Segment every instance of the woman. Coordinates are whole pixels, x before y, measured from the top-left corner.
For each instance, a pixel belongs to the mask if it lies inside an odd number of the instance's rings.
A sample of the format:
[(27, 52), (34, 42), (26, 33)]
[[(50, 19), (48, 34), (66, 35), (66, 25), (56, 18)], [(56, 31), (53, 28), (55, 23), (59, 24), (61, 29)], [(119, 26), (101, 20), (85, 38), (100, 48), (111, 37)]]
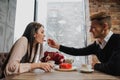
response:
[(34, 59), (37, 51), (38, 45), (38, 44), (42, 44), (44, 40), (45, 35), (44, 34), (44, 29), (42, 24), (35, 22), (31, 22), (26, 28), (24, 33), (22, 37), (17, 40), (13, 46), (10, 52), (10, 54), (7, 61), (5, 62), (7, 62), (4, 72), (6, 76), (14, 74), (17, 74), (30, 71), (34, 69), (42, 69), (47, 72), (51, 71), (52, 67), (53, 69), (53, 64), (47, 63), (34, 63)]

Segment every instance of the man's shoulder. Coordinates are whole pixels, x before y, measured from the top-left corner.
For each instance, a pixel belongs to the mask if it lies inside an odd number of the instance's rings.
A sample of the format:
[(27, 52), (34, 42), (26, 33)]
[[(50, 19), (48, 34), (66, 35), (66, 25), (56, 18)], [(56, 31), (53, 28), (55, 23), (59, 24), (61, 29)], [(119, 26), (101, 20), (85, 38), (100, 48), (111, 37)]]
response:
[(120, 44), (120, 34), (113, 34), (110, 39), (109, 41), (115, 44), (116, 42), (116, 45)]
[(116, 34), (114, 33), (111, 38), (120, 39), (120, 34)]

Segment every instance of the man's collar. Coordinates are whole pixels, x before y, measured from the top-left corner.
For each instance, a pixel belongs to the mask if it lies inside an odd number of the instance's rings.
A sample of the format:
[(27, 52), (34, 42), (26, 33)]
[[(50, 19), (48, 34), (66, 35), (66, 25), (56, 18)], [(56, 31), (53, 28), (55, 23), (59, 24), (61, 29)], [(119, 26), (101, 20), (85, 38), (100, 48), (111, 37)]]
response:
[(108, 42), (108, 41), (112, 35), (113, 33), (114, 32), (110, 31), (109, 32), (105, 38), (104, 37), (104, 41)]
[(112, 36), (113, 32), (111, 31), (109, 31), (109, 32), (102, 42), (101, 45), (97, 39), (96, 42), (96, 43), (100, 45), (101, 49), (103, 49), (110, 38)]

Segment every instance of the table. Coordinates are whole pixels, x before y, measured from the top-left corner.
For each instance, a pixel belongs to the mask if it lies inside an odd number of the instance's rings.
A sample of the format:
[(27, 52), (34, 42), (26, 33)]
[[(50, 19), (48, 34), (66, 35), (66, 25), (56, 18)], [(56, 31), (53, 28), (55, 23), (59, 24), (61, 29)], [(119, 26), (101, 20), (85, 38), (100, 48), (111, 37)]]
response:
[(96, 71), (95, 71), (91, 73), (82, 73), (79, 71), (73, 71), (69, 72), (57, 71), (56, 70), (52, 72), (38, 72), (40, 71), (36, 72), (32, 72), (24, 73), (17, 75), (7, 77), (5, 80), (120, 80), (120, 77), (113, 76), (109, 75)]

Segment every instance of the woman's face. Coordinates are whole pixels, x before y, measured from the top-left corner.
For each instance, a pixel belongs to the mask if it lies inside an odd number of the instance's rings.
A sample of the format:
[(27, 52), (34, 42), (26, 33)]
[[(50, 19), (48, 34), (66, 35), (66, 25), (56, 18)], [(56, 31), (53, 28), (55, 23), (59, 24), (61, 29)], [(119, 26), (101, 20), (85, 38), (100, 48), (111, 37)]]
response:
[(36, 32), (34, 36), (35, 38), (35, 42), (38, 43), (43, 43), (44, 41), (45, 34), (44, 33), (44, 28), (42, 27), (40, 27), (37, 32), (37, 34)]

